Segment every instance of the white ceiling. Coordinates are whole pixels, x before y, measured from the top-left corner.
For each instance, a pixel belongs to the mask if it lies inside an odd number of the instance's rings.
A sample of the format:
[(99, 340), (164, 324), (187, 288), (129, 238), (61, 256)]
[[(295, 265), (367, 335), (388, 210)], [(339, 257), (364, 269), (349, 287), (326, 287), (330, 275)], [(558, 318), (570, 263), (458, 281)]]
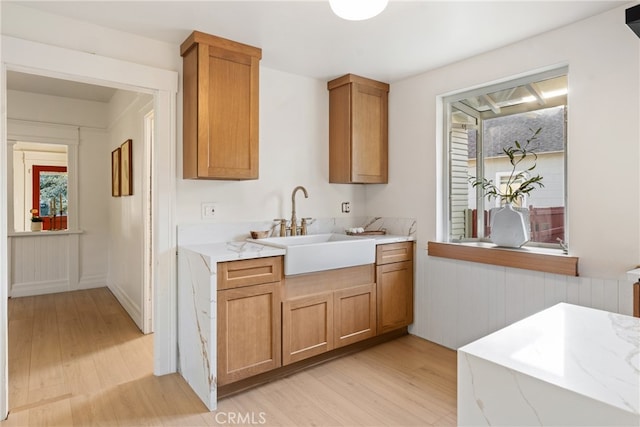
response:
[[(345, 73), (354, 73), (390, 83), (569, 24), (628, 3), (616, 1), (513, 1), (458, 1), (392, 0), (382, 14), (368, 21), (345, 21), (333, 15), (327, 0), (268, 1), (60, 1), (19, 1), (20, 5), (179, 45), (195, 29), (259, 47), (263, 50), (262, 66), (328, 81)], [(620, 24), (625, 26), (623, 10), (620, 17)]]

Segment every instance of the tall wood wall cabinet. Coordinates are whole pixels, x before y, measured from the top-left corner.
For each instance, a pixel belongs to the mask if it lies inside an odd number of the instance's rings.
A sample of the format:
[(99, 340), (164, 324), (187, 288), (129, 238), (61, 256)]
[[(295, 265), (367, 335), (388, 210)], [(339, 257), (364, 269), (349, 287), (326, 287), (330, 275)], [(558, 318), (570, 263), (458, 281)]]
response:
[(181, 44), (181, 54), (183, 61), (183, 178), (188, 179), (222, 179), (245, 180), (258, 178), (258, 120), (259, 64), (262, 54), (261, 49), (212, 35), (195, 31)]
[(350, 74), (328, 82), (329, 98), (329, 183), (388, 183), (388, 100), (389, 84)]

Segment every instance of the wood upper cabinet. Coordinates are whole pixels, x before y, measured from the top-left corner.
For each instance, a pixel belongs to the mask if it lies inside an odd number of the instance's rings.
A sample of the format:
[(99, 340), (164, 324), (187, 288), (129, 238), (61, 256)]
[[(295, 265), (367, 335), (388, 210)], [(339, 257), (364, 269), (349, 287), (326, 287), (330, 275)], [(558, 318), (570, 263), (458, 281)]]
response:
[(378, 335), (402, 327), (407, 326), (413, 322), (413, 286), (414, 282), (413, 263), (413, 242), (403, 242), (388, 244), (378, 245), (377, 250), (376, 284), (377, 288), (377, 329)]
[(217, 319), (217, 386), (225, 385), (281, 366), (281, 304), (280, 289), (282, 257), (272, 257), (228, 262), (218, 264)]
[(329, 98), (329, 183), (388, 183), (388, 100), (389, 84), (350, 74), (328, 82)]
[(262, 55), (261, 49), (208, 34), (195, 31), (180, 45), (183, 60), (183, 178), (188, 179), (222, 179), (245, 180), (258, 178), (258, 120), (259, 64)]

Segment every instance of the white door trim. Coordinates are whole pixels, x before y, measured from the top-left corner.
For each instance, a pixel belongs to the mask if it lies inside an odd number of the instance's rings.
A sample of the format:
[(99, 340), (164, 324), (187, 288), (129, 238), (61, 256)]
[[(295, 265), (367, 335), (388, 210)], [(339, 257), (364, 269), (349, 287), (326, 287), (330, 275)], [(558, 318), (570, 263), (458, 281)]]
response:
[[(160, 315), (154, 316), (154, 374), (160, 375), (176, 371), (177, 358), (176, 243), (175, 208), (176, 190), (176, 136), (178, 72), (171, 71), (73, 50), (43, 44), (2, 35), (2, 60), (0, 74), (0, 121), (3, 129), (0, 136), (0, 171), (0, 188), (6, 188), (7, 183), (6, 86), (6, 70), (13, 70), (136, 91), (154, 94), (155, 124), (155, 148), (153, 154), (153, 184), (154, 192), (152, 225), (154, 238), (153, 256), (155, 297), (155, 312)], [(8, 361), (7, 306), (8, 272), (7, 223), (7, 191), (0, 191), (0, 273), (0, 347), (0, 419), (6, 418), (8, 411)]]

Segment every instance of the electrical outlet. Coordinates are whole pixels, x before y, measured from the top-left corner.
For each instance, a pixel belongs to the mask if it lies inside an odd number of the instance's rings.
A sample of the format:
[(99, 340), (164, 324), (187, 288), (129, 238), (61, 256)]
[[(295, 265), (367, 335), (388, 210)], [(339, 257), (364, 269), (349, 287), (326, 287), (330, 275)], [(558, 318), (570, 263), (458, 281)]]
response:
[(214, 217), (216, 213), (217, 207), (218, 206), (214, 203), (203, 203), (202, 206), (202, 218), (205, 219), (209, 219)]
[(349, 213), (350, 211), (350, 202), (342, 202), (341, 207), (342, 214), (343, 213)]

